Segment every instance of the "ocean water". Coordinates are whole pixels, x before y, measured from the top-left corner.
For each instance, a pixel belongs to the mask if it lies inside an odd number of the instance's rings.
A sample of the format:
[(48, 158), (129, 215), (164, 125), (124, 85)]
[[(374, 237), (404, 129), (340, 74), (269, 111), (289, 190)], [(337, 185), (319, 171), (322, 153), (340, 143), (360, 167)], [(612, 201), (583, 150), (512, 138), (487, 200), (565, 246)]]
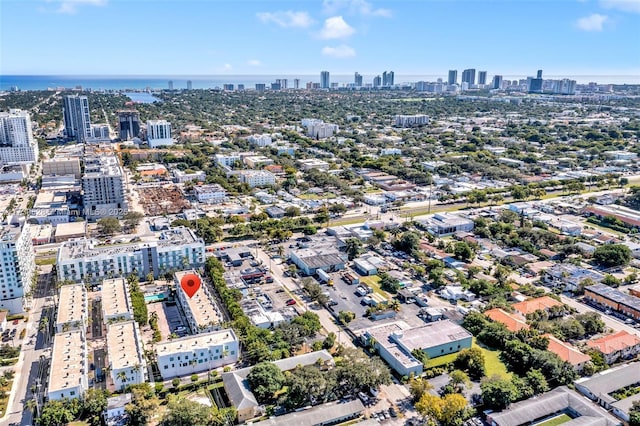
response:
[[(301, 75), (236, 75), (186, 76), (53, 76), (37, 75), (0, 75), (0, 90), (8, 90), (13, 87), (17, 87), (21, 90), (44, 90), (58, 88), (77, 88), (99, 90), (130, 90), (135, 91), (168, 89), (169, 81), (173, 81), (173, 89), (186, 89), (187, 81), (191, 80), (193, 89), (221, 88), (225, 84), (244, 84), (246, 88), (254, 88), (256, 83), (263, 83), (268, 86), (277, 79), (287, 79), (289, 88), (293, 87), (293, 79), (300, 78), (300, 87), (304, 88), (307, 82), (320, 82), (320, 73)], [(596, 82), (600, 84), (640, 84), (640, 75), (575, 75), (571, 76), (551, 75), (544, 75), (545, 79), (573, 78), (580, 84), (585, 84), (589, 82)], [(446, 81), (446, 75), (403, 75), (395, 74), (395, 84), (410, 83), (420, 81), (436, 81), (439, 77)], [(341, 84), (352, 83), (354, 79), (353, 74), (331, 74), (331, 82), (336, 82)], [(363, 75), (363, 80), (365, 84), (372, 82), (374, 75)], [(518, 79), (527, 77), (520, 75), (504, 75), (504, 79)]]

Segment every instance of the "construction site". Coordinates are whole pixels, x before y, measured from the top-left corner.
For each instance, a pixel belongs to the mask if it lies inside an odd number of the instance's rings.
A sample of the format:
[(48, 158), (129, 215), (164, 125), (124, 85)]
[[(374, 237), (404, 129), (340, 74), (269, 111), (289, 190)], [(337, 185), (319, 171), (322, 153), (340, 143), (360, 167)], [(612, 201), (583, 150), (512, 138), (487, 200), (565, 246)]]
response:
[(155, 216), (167, 214), (176, 214), (181, 212), (185, 209), (190, 209), (191, 205), (182, 192), (176, 185), (165, 185), (163, 186), (156, 186), (152, 187), (138, 188), (140, 203), (144, 210), (145, 215), (150, 216)]

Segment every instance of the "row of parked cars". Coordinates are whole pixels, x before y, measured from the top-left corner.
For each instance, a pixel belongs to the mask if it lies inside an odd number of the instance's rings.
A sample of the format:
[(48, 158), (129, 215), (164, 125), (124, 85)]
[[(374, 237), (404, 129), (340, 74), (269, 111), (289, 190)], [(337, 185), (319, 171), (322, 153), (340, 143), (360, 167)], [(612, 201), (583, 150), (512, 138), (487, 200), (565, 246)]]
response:
[(15, 337), (17, 330), (18, 329), (11, 329), (13, 330), (6, 329), (2, 334), (2, 342), (7, 342)]

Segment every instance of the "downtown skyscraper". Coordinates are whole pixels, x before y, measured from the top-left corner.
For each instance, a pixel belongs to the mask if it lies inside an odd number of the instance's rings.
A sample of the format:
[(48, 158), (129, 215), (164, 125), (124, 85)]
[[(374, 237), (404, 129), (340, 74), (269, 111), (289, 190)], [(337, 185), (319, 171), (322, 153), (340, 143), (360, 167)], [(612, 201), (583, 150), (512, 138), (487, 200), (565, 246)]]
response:
[(322, 71), (320, 75), (320, 88), (323, 89), (329, 89), (330, 87), (330, 75), (329, 71)]
[(91, 125), (89, 105), (87, 96), (67, 95), (63, 101), (63, 113), (65, 134), (67, 139), (76, 139), (79, 143), (83, 143), (92, 138), (93, 136)]

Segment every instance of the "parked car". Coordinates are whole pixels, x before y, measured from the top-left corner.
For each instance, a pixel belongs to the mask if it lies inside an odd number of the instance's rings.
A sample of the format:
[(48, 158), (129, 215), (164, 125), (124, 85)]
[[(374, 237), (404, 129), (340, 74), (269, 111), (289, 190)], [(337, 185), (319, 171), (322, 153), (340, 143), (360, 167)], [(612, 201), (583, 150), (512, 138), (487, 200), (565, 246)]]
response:
[(290, 299), (286, 301), (286, 305), (288, 306), (295, 305), (297, 303), (295, 299)]

